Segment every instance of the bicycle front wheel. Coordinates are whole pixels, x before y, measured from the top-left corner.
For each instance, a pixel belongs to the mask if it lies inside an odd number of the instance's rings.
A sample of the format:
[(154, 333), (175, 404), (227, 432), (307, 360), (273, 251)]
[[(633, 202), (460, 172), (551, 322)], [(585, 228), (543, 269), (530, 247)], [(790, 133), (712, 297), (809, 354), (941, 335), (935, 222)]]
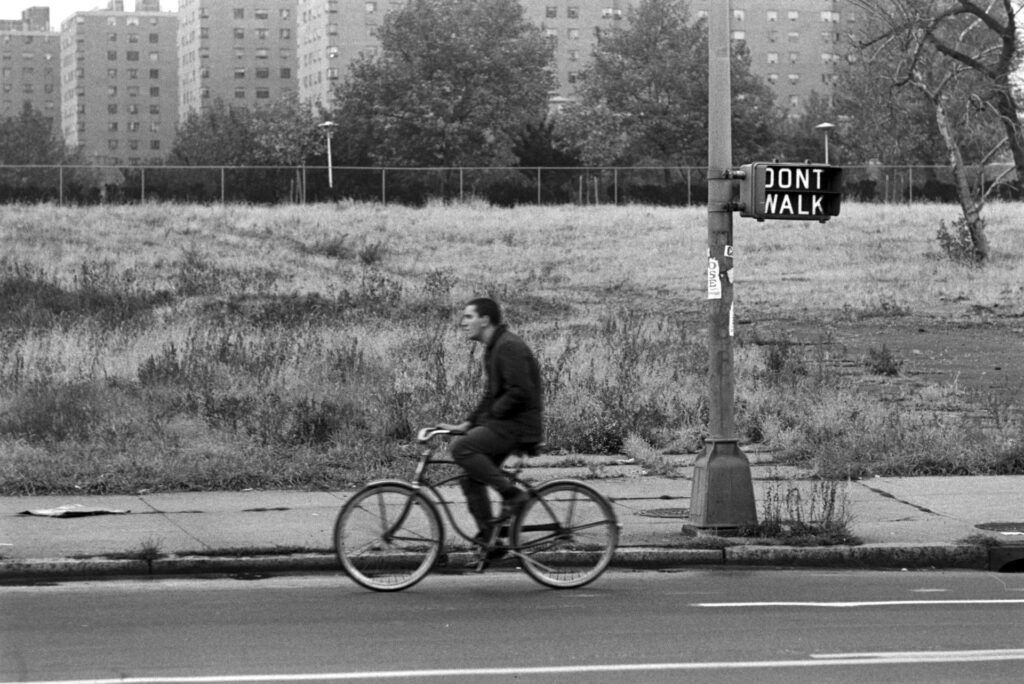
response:
[(433, 504), (407, 484), (396, 482), (372, 484), (363, 488), (344, 504), (336, 520), (334, 531), (335, 553), (345, 572), (358, 584), (375, 591), (396, 591), (411, 587), (425, 577), (436, 563), (443, 545), (443, 530), (440, 518)]
[(577, 481), (566, 480), (547, 483), (537, 489), (515, 521), (511, 542), (517, 550), (523, 570), (541, 584), (554, 588), (572, 588), (584, 586), (599, 577), (609, 565), (618, 543), (619, 527), (612, 507), (607, 499), (595, 490)]

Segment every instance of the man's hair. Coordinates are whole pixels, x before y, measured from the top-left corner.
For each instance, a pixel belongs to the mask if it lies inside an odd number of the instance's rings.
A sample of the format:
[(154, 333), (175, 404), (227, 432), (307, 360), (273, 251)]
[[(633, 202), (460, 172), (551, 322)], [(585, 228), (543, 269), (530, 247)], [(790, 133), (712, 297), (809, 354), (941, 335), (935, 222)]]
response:
[(490, 320), (492, 325), (499, 326), (502, 322), (502, 314), (501, 309), (497, 302), (490, 298), (477, 298), (468, 302), (467, 306), (473, 306), (479, 316), (487, 316)]

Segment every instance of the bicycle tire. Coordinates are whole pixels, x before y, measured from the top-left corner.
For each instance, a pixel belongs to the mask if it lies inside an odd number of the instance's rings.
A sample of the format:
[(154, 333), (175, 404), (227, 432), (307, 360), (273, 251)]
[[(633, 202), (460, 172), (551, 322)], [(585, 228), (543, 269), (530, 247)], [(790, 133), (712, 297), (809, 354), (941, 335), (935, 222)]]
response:
[(343, 505), (336, 520), (333, 535), (336, 556), (347, 575), (361, 586), (377, 591), (397, 591), (411, 587), (423, 579), (435, 565), (443, 547), (443, 527), (434, 503), (406, 483), (397, 481), (370, 484), (358, 491)]
[(514, 522), (511, 543), (518, 552), (521, 567), (532, 578), (541, 584), (556, 589), (581, 587), (597, 579), (610, 563), (618, 543), (619, 528), (611, 503), (593, 488), (574, 480), (559, 480), (546, 483), (537, 488)]

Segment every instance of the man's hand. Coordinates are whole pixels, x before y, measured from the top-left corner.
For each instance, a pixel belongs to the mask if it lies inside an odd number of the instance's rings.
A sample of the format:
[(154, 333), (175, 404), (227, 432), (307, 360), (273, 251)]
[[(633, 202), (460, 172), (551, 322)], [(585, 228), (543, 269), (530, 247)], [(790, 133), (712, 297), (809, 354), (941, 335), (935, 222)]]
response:
[(438, 423), (435, 428), (445, 430), (453, 433), (462, 434), (466, 432), (473, 426), (469, 421), (465, 421), (459, 424)]

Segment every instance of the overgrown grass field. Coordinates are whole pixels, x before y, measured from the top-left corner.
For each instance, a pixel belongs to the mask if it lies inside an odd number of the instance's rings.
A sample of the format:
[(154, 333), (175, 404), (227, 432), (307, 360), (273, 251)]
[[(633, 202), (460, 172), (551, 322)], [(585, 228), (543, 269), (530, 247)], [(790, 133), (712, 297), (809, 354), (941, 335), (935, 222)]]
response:
[[(480, 357), (455, 330), (461, 303), (476, 295), (493, 295), (506, 306), (510, 324), (535, 347), (544, 371), (549, 446), (575, 453), (619, 452), (628, 438), (662, 451), (694, 451), (706, 433), (706, 215), (703, 209), (628, 207), (491, 208), (481, 204), (411, 208), (355, 204), (267, 207), (152, 205), (126, 207), (6, 206), (0, 228), (0, 494), (268, 488), (340, 488), (409, 469), (405, 453), (414, 427), (462, 417), (480, 391)], [(784, 317), (814, 321), (826, 332), (829, 321), (863, 312), (942, 312), (944, 303), (967, 292), (978, 305), (1019, 306), (1024, 292), (1024, 244), (1019, 235), (1020, 205), (991, 205), (986, 211), (994, 258), (984, 269), (961, 264), (944, 257), (935, 238), (940, 222), (956, 218), (953, 206), (850, 205), (830, 224), (736, 220), (736, 317), (750, 322)], [(929, 401), (948, 408), (950, 393), (943, 387), (923, 388), (915, 412), (895, 412), (830, 365), (828, 349), (762, 343), (742, 325), (736, 340), (737, 423), (741, 437), (830, 476), (917, 472), (1021, 472), (1024, 430), (1018, 420), (983, 427), (968, 417), (928, 412)]]

